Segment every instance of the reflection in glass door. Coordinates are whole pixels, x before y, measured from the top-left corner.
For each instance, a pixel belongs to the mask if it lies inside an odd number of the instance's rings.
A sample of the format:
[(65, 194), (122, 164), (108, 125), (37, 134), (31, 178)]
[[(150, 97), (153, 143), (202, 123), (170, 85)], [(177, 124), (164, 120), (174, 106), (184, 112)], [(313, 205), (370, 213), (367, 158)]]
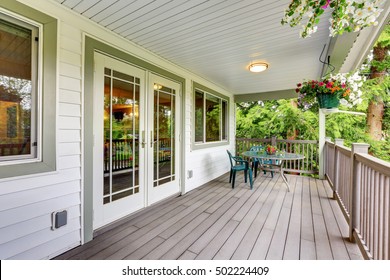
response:
[(137, 193), (139, 192), (139, 142), (138, 138), (139, 132), (139, 109), (140, 87), (140, 79), (114, 70), (106, 67), (104, 70), (105, 77), (104, 78), (104, 147), (104, 187), (103, 204), (109, 203)]
[(150, 144), (148, 150), (148, 205), (175, 194), (180, 191), (180, 167), (178, 162), (179, 156), (179, 152), (180, 130), (180, 93), (180, 84), (156, 75), (150, 74), (149, 77), (149, 100), (152, 101), (148, 106), (148, 121), (150, 136)]
[(156, 187), (175, 180), (175, 143), (174, 139), (175, 135), (175, 100), (176, 90), (158, 84), (154, 84), (153, 88), (154, 90), (154, 127), (153, 131), (154, 139), (154, 187)]
[(93, 183), (94, 191), (93, 196), (94, 218), (93, 225), (95, 229), (110, 223), (146, 206), (145, 193), (145, 151), (140, 144), (140, 132), (145, 129), (145, 104), (145, 71), (102, 54), (95, 53), (95, 68), (93, 116), (93, 132), (94, 136), (93, 155)]

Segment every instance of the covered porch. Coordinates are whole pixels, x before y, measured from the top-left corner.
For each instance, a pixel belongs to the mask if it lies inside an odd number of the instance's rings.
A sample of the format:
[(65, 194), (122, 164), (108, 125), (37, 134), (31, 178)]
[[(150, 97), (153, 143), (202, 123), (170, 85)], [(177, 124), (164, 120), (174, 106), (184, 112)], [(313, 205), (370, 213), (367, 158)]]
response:
[(55, 259), (199, 259), (206, 260), (219, 259), (226, 260), (230, 259), (241, 260), (251, 259), (272, 260), (315, 260), (319, 259), (338, 260), (363, 259), (357, 245), (349, 241), (349, 228), (336, 200), (332, 199), (333, 192), (327, 181), (287, 174), (291, 187), (290, 193), (279, 174), (273, 177), (268, 173), (257, 176), (252, 192), (244, 181), (241, 173), (236, 179), (236, 187), (232, 190), (228, 173), (182, 196), (172, 198), (121, 220), (98, 231), (92, 241), (65, 253)]

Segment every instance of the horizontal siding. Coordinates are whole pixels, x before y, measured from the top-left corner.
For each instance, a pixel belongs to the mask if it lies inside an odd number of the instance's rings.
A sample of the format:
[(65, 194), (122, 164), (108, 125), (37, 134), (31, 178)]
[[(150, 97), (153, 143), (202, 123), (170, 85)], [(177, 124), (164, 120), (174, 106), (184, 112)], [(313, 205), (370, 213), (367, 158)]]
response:
[[(56, 198), (73, 193), (79, 192), (79, 179), (74, 181), (66, 182), (59, 184), (41, 187), (28, 190), (23, 190), (23, 195), (21, 195), (21, 191), (9, 194), (5, 196), (0, 196), (0, 211), (4, 211), (21, 207), (24, 205), (29, 205), (34, 204), (39, 202)], [(39, 196), (35, 195), (39, 191)], [(1, 221), (0, 226), (1, 227), (3, 220)]]
[[(60, 40), (60, 44), (61, 48), (63, 48), (71, 52), (76, 53), (80, 53), (82, 42), (75, 39), (67, 37), (62, 36)], [(81, 34), (79, 33), (81, 32), (77, 31), (78, 34)], [(80, 37), (81, 39), (81, 36)]]
[(80, 197), (79, 193), (71, 193), (63, 196), (41, 201), (34, 203), (7, 210), (2, 211), (0, 214), (0, 218), (2, 227), (4, 227), (25, 221), (46, 214), (50, 217), (51, 213), (63, 209), (62, 205), (66, 205), (66, 207), (74, 206), (80, 204)]
[[(9, 259), (22, 260), (32, 260), (41, 259), (43, 255), (45, 259), (49, 259), (58, 255), (77, 246), (81, 244), (80, 239), (81, 241), (80, 230), (79, 228), (72, 231), (68, 231), (62, 235), (57, 235), (55, 239), (47, 240), (43, 242), (37, 246), (12, 257)], [(75, 224), (80, 223), (75, 220)]]
[[(57, 171), (49, 174), (41, 174), (0, 182), (0, 259), (47, 259), (76, 246), (81, 243), (81, 135), (82, 109), (81, 99), (82, 59), (82, 35), (79, 29), (60, 22), (59, 47), (58, 53), (59, 59), (58, 67), (59, 73), (58, 77), (59, 87), (58, 97), (57, 138)], [(56, 230), (51, 230), (52, 222), (52, 213), (61, 210), (68, 210), (68, 224)]]
[(81, 92), (81, 80), (79, 79), (66, 76), (60, 76), (59, 83), (60, 90), (61, 89), (65, 89), (74, 91), (79, 92)]
[(62, 89), (60, 89), (59, 96), (59, 102), (64, 103), (76, 104), (80, 104), (81, 102), (81, 96), (80, 92), (69, 91)]
[[(57, 230), (53, 231), (49, 228), (45, 228), (39, 231), (30, 234), (24, 237), (16, 239), (12, 241), (0, 246), (0, 259), (11, 258), (19, 254), (24, 253), (32, 249), (37, 250), (36, 248), (41, 245), (46, 243), (51, 240), (54, 240), (60, 237), (76, 230), (80, 228), (80, 219), (78, 218), (69, 220), (67, 225)], [(50, 237), (46, 232), (51, 231)], [(6, 254), (2, 253), (6, 251)]]
[(79, 167), (81, 166), (81, 162), (80, 155), (71, 155), (69, 156), (64, 156), (60, 157), (59, 162), (59, 168), (60, 170), (72, 168)]
[(59, 153), (58, 151), (59, 156), (66, 156), (73, 155), (77, 155), (81, 154), (81, 150), (80, 143), (60, 143), (59, 146)]
[[(60, 172), (55, 172), (48, 175), (39, 175), (18, 179), (14, 179), (0, 184), (0, 196), (5, 195), (5, 196), (12, 193), (26, 191), (32, 189), (48, 186), (55, 185), (71, 181), (80, 180), (81, 178), (80, 168), (74, 168), (72, 169), (67, 169)], [(38, 197), (40, 196), (39, 191), (37, 193)]]
[(81, 129), (81, 119), (78, 117), (60, 116), (58, 119), (58, 128), (61, 129)]
[(81, 69), (80, 65), (75, 65), (67, 63), (61, 62), (60, 61), (59, 69), (60, 67), (60, 71), (64, 77), (65, 76), (72, 78), (79, 79), (81, 76)]
[[(45, 228), (51, 228), (52, 224), (50, 217), (49, 218), (46, 212), (45, 214), (34, 218), (32, 218), (26, 221), (14, 224), (2, 229), (2, 234), (0, 237), (0, 244), (3, 244), (19, 238), (23, 237), (32, 233), (37, 232)], [(80, 206), (76, 205), (68, 208), (68, 220), (75, 219), (80, 217)]]
[(75, 53), (71, 51), (69, 51), (65, 49), (61, 49), (59, 53), (59, 58), (60, 62), (65, 62), (65, 63), (77, 66), (80, 66), (82, 61), (82, 57), (80, 53)]
[(72, 104), (64, 103), (60, 103), (59, 110), (59, 114), (62, 116), (68, 116), (81, 117), (81, 106), (78, 104)]
[(80, 142), (81, 140), (81, 130), (77, 129), (73, 130), (67, 129), (69, 130), (60, 130), (58, 134), (59, 141), (60, 143), (73, 142)]

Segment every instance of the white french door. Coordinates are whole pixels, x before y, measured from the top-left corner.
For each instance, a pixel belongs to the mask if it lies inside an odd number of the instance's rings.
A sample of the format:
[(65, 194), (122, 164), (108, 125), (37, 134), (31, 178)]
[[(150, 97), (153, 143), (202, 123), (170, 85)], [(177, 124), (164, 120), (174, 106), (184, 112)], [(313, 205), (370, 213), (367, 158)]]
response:
[(94, 191), (94, 229), (98, 228), (144, 207), (145, 203), (145, 184), (143, 175), (145, 171), (145, 150), (140, 147), (140, 141), (139, 137), (140, 131), (144, 130), (145, 120), (141, 116), (145, 106), (145, 83), (146, 75), (145, 71), (120, 61), (95, 52), (94, 109), (93, 117), (94, 129), (93, 181)]
[(93, 224), (96, 229), (180, 191), (179, 190), (179, 141), (180, 113), (179, 98), (180, 88), (179, 84), (152, 74), (147, 74), (146, 71), (123, 62), (96, 52), (95, 54), (93, 131), (94, 130), (93, 178), (94, 194), (93, 200), (94, 218)]
[(151, 204), (176, 193), (180, 191), (179, 183), (180, 177), (179, 151), (180, 139), (180, 84), (153, 74), (149, 74), (149, 80), (148, 125), (149, 139), (148, 154), (148, 203)]

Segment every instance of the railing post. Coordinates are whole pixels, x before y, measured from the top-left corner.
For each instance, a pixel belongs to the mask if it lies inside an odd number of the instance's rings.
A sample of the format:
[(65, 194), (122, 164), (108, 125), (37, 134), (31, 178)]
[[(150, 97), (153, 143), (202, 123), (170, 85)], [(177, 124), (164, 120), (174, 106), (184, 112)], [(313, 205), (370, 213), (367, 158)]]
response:
[(334, 144), (334, 166), (333, 179), (331, 179), (335, 182), (333, 182), (334, 190), (334, 198), (336, 198), (336, 193), (338, 193), (339, 189), (339, 182), (338, 184), (339, 179), (339, 175), (340, 169), (339, 170), (340, 165), (339, 158), (339, 154), (337, 151), (337, 146), (343, 146), (344, 144), (344, 139), (337, 139), (336, 137)]
[(369, 145), (364, 143), (352, 143), (351, 156), (351, 187), (350, 192), (352, 196), (351, 199), (350, 211), (349, 232), (349, 238), (351, 242), (354, 242), (354, 235), (353, 237), (354, 228), (356, 228), (360, 220), (360, 212), (358, 208), (360, 204), (360, 183), (361, 185), (360, 176), (361, 171), (360, 168), (360, 164), (355, 161), (355, 154), (358, 153), (367, 154), (368, 152)]
[(328, 151), (328, 147), (327, 142), (331, 142), (331, 137), (325, 137), (325, 143), (324, 147), (325, 151), (324, 158), (324, 175), (327, 174), (328, 174), (328, 178), (330, 174), (328, 172), (330, 168), (329, 163)]
[(272, 136), (271, 139), (271, 146), (275, 146), (276, 148), (276, 136)]

